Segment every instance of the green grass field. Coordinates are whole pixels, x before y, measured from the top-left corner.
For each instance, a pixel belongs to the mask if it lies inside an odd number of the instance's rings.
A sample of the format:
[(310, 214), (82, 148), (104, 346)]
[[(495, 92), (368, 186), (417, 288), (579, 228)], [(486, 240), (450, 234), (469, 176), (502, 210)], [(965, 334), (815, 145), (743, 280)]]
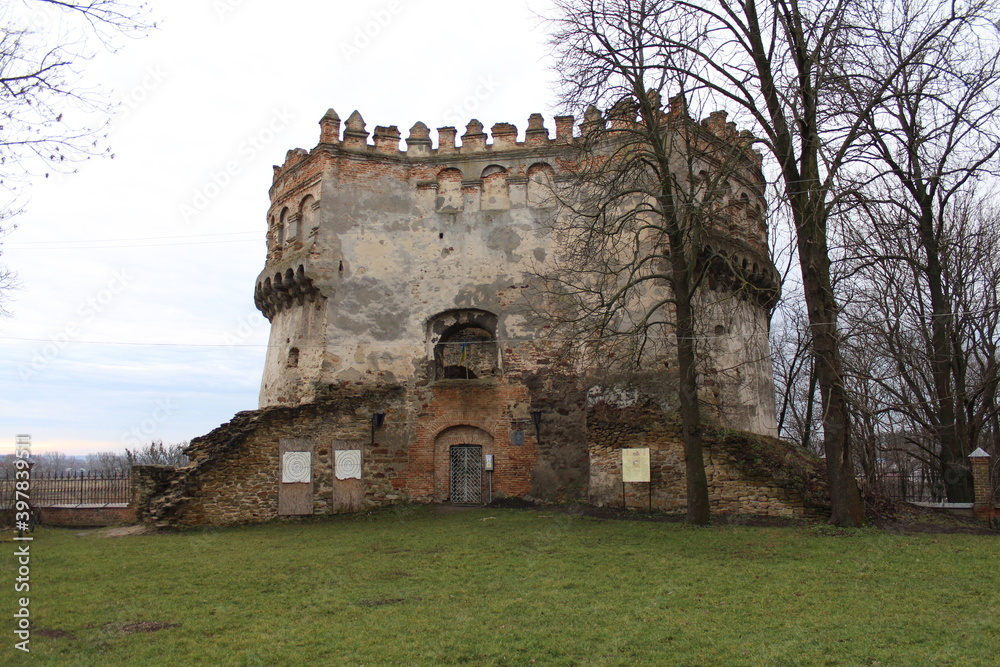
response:
[[(994, 535), (892, 535), (873, 530), (846, 531), (817, 526), (757, 529), (728, 524), (698, 529), (681, 524), (602, 520), (543, 511), (477, 509), (442, 515), (429, 507), (399, 507), (369, 515), (168, 534), (102, 538), (99, 531), (40, 529), (31, 547), (32, 660), (34, 664), (85, 665), (301, 665), (793, 665), (808, 664), (957, 665), (996, 664), (1000, 651), (1000, 540)], [(0, 558), (8, 611), (14, 609), (15, 558)], [(13, 618), (7, 613), (6, 646), (0, 648), (0, 664), (14, 664)]]

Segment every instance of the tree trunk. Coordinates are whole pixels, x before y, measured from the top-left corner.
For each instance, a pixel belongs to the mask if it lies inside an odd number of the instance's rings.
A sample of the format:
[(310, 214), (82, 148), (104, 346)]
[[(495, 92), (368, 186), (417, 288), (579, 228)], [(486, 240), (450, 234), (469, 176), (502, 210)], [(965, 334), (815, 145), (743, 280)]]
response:
[(813, 417), (814, 411), (816, 383), (817, 382), (815, 357), (813, 353), (811, 361), (809, 378), (805, 419), (803, 430), (802, 443), (803, 448), (810, 449)]
[(934, 218), (928, 194), (918, 189), (917, 196), (922, 195), (920, 223), (920, 241), (925, 251), (926, 271), (931, 303), (931, 367), (938, 407), (941, 473), (949, 502), (972, 502), (972, 491), (964, 460), (967, 448), (957, 426), (955, 392), (957, 385), (952, 379), (953, 357), (950, 335), (951, 323), (951, 307), (944, 294), (943, 277), (939, 245), (934, 228)]
[(710, 521), (710, 510), (707, 477), (704, 464), (696, 374), (695, 334), (691, 302), (692, 294), (686, 280), (677, 278), (678, 270), (686, 277), (683, 256), (676, 252), (673, 256), (674, 289), (676, 301), (676, 330), (679, 372), (679, 397), (682, 438), (684, 446), (687, 499), (687, 522), (697, 525), (707, 525)]
[(817, 220), (819, 212), (813, 211), (798, 224), (797, 240), (809, 320), (813, 333), (814, 368), (820, 389), (823, 412), (823, 442), (831, 501), (831, 521), (834, 525), (850, 527), (862, 525), (865, 518), (855, 475), (851, 446), (849, 416), (836, 321), (838, 311), (832, 288), (829, 257), (824, 226)]

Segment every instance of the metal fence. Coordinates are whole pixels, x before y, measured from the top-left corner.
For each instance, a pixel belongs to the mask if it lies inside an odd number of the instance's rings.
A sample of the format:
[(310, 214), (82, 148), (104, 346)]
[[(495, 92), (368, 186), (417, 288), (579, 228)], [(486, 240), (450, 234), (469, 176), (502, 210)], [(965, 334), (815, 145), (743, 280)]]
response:
[(942, 500), (946, 492), (944, 485), (936, 479), (935, 475), (926, 470), (921, 470), (905, 473), (889, 472), (881, 478), (882, 487), (888, 495), (895, 500), (909, 502), (934, 502)]
[[(32, 471), (29, 488), (26, 492), (30, 503), (35, 507), (46, 507), (66, 505), (94, 505), (127, 504), (131, 501), (131, 479), (129, 469), (119, 471), (79, 472), (67, 472), (61, 473)], [(15, 472), (5, 471), (0, 474), (0, 508), (10, 508), (18, 498), (23, 500), (24, 496), (17, 497)]]

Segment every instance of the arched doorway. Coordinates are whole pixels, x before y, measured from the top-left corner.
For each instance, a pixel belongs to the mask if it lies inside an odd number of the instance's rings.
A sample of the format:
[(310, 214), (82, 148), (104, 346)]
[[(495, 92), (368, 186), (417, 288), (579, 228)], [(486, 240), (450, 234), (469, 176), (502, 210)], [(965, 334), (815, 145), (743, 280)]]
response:
[(483, 429), (466, 424), (461, 424), (446, 428), (439, 432), (435, 438), (435, 450), (434, 499), (438, 502), (451, 502), (461, 504), (477, 504), (483, 502), (485, 495), (484, 487), (485, 477), (483, 469), (484, 456), (494, 454), (494, 441), (492, 436)]

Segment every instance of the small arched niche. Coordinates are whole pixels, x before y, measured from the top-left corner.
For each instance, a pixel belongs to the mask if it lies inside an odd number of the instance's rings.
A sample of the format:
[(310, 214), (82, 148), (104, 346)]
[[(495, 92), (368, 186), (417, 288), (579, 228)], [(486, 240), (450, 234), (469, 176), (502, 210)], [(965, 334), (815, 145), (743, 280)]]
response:
[(282, 248), (286, 239), (286, 232), (288, 223), (289, 211), (287, 207), (286, 207), (281, 210), (278, 219), (276, 241), (277, 247)]
[(496, 376), (500, 375), (501, 365), (497, 337), (497, 316), (486, 311), (468, 309), (447, 311), (432, 318), (429, 323), (430, 340), (433, 345), (433, 376), (435, 380), (452, 379), (470, 380)]
[(437, 178), (437, 186), (436, 211), (443, 213), (456, 213), (461, 211), (464, 206), (462, 187), (463, 175), (460, 170), (453, 168), (446, 168), (439, 172)]
[(306, 237), (311, 233), (314, 226), (316, 207), (317, 209), (317, 201), (312, 195), (308, 195), (301, 201), (299, 212), (299, 219), (300, 237)]
[(505, 210), (510, 208), (509, 190), (507, 180), (507, 171), (504, 167), (497, 165), (490, 165), (484, 169), (481, 175), (483, 186), (481, 205), (481, 210)]
[(554, 189), (555, 176), (553, 167), (546, 163), (536, 163), (529, 168), (527, 172), (528, 181), (527, 186), (527, 205), (531, 208), (537, 208), (541, 209), (552, 208), (557, 204)]

